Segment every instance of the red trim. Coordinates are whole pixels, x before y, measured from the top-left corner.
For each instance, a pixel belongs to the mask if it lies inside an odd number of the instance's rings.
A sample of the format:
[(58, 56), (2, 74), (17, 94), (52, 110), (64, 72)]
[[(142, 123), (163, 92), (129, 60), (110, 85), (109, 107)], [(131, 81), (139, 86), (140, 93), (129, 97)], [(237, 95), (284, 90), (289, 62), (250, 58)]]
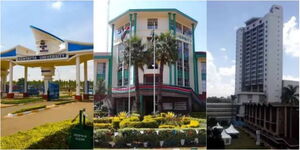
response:
[(82, 96), (80, 95), (75, 95), (75, 99), (79, 101), (83, 100), (82, 99)]
[(89, 100), (89, 94), (83, 94), (83, 99), (85, 100)]
[(7, 96), (7, 98), (14, 98), (14, 93), (8, 93)]
[(27, 93), (23, 93), (23, 97), (29, 97), (29, 94)]

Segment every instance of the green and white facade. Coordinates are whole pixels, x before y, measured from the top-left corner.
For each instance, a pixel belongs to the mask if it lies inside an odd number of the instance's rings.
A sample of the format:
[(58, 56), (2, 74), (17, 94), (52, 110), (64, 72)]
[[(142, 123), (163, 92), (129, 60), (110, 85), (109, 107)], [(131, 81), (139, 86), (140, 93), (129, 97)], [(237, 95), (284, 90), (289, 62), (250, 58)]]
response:
[[(128, 97), (130, 96), (133, 101), (135, 94), (133, 67), (126, 67), (122, 61), (124, 47), (122, 42), (121, 37), (125, 29), (130, 29), (128, 34), (126, 35), (125, 40), (132, 36), (138, 36), (145, 44), (150, 43), (151, 33), (154, 29), (156, 35), (166, 32), (170, 32), (175, 35), (177, 39), (179, 59), (175, 64), (164, 66), (163, 79), (163, 94), (162, 106), (164, 111), (172, 111), (186, 113), (193, 111), (201, 111), (200, 106), (205, 103), (206, 87), (206, 52), (195, 52), (194, 33), (197, 23), (197, 21), (187, 15), (176, 9), (130, 9), (109, 22), (111, 29), (110, 48), (105, 52), (94, 53), (95, 80), (105, 79), (106, 87), (112, 90), (112, 94), (111, 103), (115, 113), (122, 111), (128, 111)], [(146, 114), (153, 111), (153, 70), (157, 79), (159, 76), (159, 68), (153, 69), (153, 65), (150, 62), (149, 65), (145, 65), (143, 71), (139, 68), (139, 77), (141, 94), (140, 101), (142, 109)]]

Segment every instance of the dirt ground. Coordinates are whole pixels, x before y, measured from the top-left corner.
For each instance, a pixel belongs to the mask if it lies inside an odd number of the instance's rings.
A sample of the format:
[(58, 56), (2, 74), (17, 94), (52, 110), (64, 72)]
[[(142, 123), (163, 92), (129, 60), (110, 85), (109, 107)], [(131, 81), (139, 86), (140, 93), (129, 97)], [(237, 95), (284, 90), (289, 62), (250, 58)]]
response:
[[(11, 118), (5, 117), (8, 113), (12, 111), (17, 110), (26, 106), (27, 107), (31, 105), (37, 105), (42, 103), (28, 104), (20, 106), (16, 106), (4, 108), (1, 108), (1, 136), (5, 136), (13, 134), (18, 132), (19, 131), (25, 131), (44, 124), (49, 123), (61, 121), (69, 119), (73, 119), (79, 112), (79, 110), (85, 108), (89, 119), (91, 120), (93, 117), (93, 102), (75, 102), (56, 107), (46, 110), (22, 116), (13, 117)], [(50, 105), (49, 101), (47, 105)]]

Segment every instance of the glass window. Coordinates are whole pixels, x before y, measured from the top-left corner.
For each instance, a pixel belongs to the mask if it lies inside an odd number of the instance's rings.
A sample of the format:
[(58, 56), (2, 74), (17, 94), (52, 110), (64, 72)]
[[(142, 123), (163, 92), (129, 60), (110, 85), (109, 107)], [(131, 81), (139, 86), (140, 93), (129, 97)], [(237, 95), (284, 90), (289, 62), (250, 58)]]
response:
[(188, 27), (183, 26), (183, 34), (187, 36), (191, 36), (192, 34), (192, 33), (191, 29), (187, 28)]
[(182, 33), (182, 25), (177, 22), (176, 23), (176, 32)]
[(150, 18), (152, 19), (148, 19), (147, 28), (150, 29), (157, 29), (158, 25), (158, 19), (156, 19)]

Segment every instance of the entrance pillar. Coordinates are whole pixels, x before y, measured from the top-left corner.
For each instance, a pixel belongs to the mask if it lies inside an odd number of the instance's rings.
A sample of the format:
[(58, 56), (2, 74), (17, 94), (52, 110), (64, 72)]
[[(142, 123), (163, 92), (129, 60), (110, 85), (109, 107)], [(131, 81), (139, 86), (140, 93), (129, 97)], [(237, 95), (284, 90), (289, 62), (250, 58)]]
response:
[(81, 101), (82, 99), (82, 97), (80, 93), (80, 56), (77, 56), (76, 59), (76, 92), (75, 99)]
[(55, 68), (53, 66), (51, 67), (43, 67), (41, 68), (42, 76), (44, 76), (44, 90), (43, 97), (44, 99), (48, 99), (48, 98), (49, 94), (48, 96), (49, 81), (52, 81), (52, 75), (53, 77), (55, 70), (54, 72)]
[(87, 74), (88, 76), (87, 71), (87, 61), (85, 61), (84, 64), (84, 90), (83, 99), (89, 99), (88, 89), (89, 87), (88, 88)]
[(14, 98), (13, 87), (13, 65), (12, 61), (10, 61), (9, 66), (9, 91), (7, 95), (7, 98)]
[(2, 97), (2, 93), (6, 93), (7, 92), (6, 89), (6, 85), (8, 70), (6, 69), (1, 69), (1, 88), (0, 86), (1, 90), (0, 88), (1, 94)]
[(24, 66), (24, 86), (23, 97), (28, 97), (29, 96), (28, 93), (28, 87), (27, 83), (28, 73), (28, 67), (26, 66)]

